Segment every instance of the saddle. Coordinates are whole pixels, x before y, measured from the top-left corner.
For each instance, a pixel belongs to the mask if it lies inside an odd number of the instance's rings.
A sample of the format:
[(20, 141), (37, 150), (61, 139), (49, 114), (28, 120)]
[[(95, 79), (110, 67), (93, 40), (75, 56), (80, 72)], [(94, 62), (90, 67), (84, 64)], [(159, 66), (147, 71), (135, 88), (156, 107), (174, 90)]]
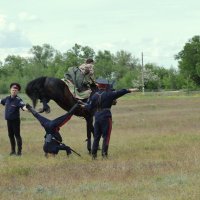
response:
[(78, 99), (82, 100), (87, 99), (89, 98), (92, 91), (91, 90), (91, 89), (86, 90), (82, 91), (79, 91), (77, 87), (69, 80), (62, 79), (60, 80), (64, 81), (67, 86), (68, 86), (69, 90), (73, 96), (77, 99)]

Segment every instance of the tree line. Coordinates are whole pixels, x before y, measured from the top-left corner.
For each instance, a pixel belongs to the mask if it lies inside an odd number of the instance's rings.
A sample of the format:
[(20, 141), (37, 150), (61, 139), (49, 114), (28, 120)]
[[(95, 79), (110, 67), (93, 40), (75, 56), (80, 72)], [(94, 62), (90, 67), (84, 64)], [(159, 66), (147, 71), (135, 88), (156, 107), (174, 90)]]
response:
[[(46, 44), (34, 46), (30, 49), (30, 57), (25, 58), (20, 56), (10, 55), (5, 58), (4, 62), (0, 62), (0, 93), (7, 93), (9, 90), (9, 84), (12, 82), (19, 82), (22, 86), (22, 92), (29, 81), (41, 76), (50, 76), (59, 78), (63, 78), (69, 67), (81, 65), (87, 58), (93, 58), (95, 61), (95, 78), (101, 77), (106, 78), (115, 82), (115, 88), (142, 87), (142, 83), (144, 83), (145, 90), (152, 91), (166, 90), (195, 89), (199, 89), (200, 79), (200, 36), (194, 36), (184, 45), (182, 50), (173, 57), (178, 60), (178, 69), (172, 68), (168, 69), (163, 66), (159, 66), (153, 63), (146, 63), (142, 71), (141, 61), (129, 52), (122, 50), (119, 51), (114, 54), (107, 50), (95, 52), (90, 46), (83, 46), (76, 44), (70, 49), (63, 53), (53, 48), (50, 44)], [(142, 72), (143, 74), (143, 82), (142, 80)]]

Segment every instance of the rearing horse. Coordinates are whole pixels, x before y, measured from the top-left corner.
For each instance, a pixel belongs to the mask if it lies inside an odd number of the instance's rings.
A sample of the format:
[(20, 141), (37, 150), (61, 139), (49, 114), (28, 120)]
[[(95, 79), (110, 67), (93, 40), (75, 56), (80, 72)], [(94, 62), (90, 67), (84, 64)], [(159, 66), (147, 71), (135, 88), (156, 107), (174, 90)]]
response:
[[(57, 78), (51, 77), (40, 77), (33, 80), (28, 83), (25, 90), (27, 95), (29, 96), (32, 101), (34, 108), (36, 105), (38, 100), (40, 100), (43, 105), (42, 111), (49, 112), (50, 112), (50, 108), (48, 104), (49, 101), (52, 100), (56, 102), (60, 107), (67, 111), (69, 111), (72, 106), (76, 103), (77, 103), (77, 99), (73, 96), (69, 90), (68, 86), (65, 83), (65, 82)], [(85, 118), (87, 127), (87, 148), (90, 154), (91, 150), (91, 133), (94, 133), (93, 121), (93, 117), (91, 113), (90, 113), (86, 110), (83, 108), (79, 107), (75, 110), (74, 115)]]

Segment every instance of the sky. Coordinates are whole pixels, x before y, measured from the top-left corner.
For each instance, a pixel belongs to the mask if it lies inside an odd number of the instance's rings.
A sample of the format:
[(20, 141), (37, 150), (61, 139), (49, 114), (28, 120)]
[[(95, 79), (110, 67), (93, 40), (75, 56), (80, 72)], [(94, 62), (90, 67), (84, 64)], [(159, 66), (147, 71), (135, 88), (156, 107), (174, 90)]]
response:
[(150, 62), (168, 68), (173, 67), (177, 68), (177, 62), (173, 57), (182, 50), (186, 42), (196, 35), (200, 34), (200, 0), (102, 0), (0, 0), (0, 60), (3, 61), (9, 55), (30, 56), (29, 51), (33, 45), (42, 45), (45, 43), (49, 44), (61, 52), (65, 52), (73, 47), (75, 43), (93, 48), (96, 52), (100, 50), (108, 50), (112, 53), (122, 50), (127, 51), (140, 60), (143, 51), (143, 59), (145, 64)]

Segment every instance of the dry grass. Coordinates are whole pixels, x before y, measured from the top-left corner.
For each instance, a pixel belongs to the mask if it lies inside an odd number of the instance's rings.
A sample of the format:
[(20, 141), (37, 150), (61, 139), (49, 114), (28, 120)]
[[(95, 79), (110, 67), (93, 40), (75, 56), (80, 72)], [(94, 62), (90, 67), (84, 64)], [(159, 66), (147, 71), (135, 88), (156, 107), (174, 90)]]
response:
[[(113, 107), (113, 129), (110, 144), (108, 160), (102, 160), (100, 155), (96, 161), (92, 161), (90, 157), (87, 153), (86, 146), (84, 142), (86, 138), (85, 123), (82, 119), (74, 117), (61, 130), (64, 142), (82, 154), (82, 159), (74, 155), (67, 158), (64, 152), (59, 153), (58, 157), (45, 159), (42, 149), (44, 132), (40, 125), (30, 114), (25, 112), (21, 113), (22, 119), (22, 124), (21, 129), (23, 140), (23, 157), (9, 157), (10, 146), (7, 135), (6, 123), (1, 115), (0, 134), (0, 200), (18, 199), (22, 200), (29, 199), (40, 200), (49, 199), (53, 200), (72, 199), (103, 200), (101, 199), (116, 200), (130, 200), (134, 199), (139, 200), (177, 200), (200, 199), (199, 184), (200, 186), (200, 125), (199, 121), (200, 117), (199, 96), (174, 96), (170, 97), (154, 96), (130, 96), (120, 99), (117, 106)], [(64, 113), (64, 111), (60, 109), (52, 102), (51, 104), (52, 112), (48, 117), (52, 119)], [(0, 111), (2, 114), (4, 109), (1, 105)]]

